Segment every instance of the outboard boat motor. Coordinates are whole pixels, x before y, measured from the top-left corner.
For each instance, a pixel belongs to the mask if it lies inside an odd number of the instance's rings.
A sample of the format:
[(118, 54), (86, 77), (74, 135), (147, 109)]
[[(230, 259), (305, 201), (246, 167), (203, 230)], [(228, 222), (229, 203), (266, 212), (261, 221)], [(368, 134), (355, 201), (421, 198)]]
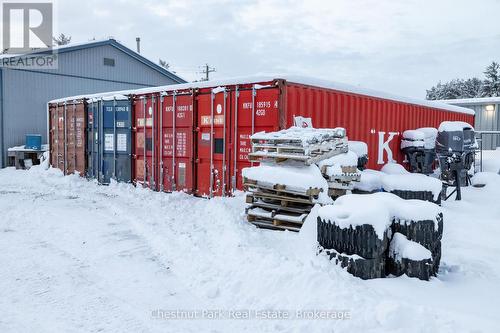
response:
[(435, 141), (437, 133), (437, 129), (433, 128), (423, 128), (415, 130), (408, 130), (403, 133), (403, 139), (401, 143), (401, 149), (405, 155), (409, 163), (409, 168), (412, 173), (432, 174), (434, 162), (436, 158), (436, 154), (434, 149), (435, 145)]
[[(463, 122), (455, 122), (448, 121), (441, 123), (436, 140), (436, 153), (438, 157), (441, 173), (441, 179), (443, 183), (443, 189), (442, 198), (446, 201), (452, 194), (456, 192), (456, 200), (461, 200), (461, 187), (466, 186), (470, 184), (470, 180), (468, 172), (474, 162), (475, 146), (474, 130), (472, 126)], [(446, 191), (448, 186), (453, 186), (456, 188), (450, 195), (446, 196)]]
[(366, 143), (361, 141), (350, 141), (349, 139), (348, 144), (349, 150), (355, 152), (358, 157), (358, 161), (357, 168), (360, 170), (364, 170), (366, 169), (366, 165), (368, 162), (368, 147)]

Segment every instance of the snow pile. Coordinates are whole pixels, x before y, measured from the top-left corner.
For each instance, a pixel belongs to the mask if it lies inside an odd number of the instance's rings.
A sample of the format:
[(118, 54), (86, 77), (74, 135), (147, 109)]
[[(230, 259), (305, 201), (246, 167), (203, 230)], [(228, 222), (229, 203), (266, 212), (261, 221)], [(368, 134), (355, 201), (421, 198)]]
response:
[(322, 175), (320, 170), (317, 165), (305, 165), (299, 162), (290, 161), (279, 163), (264, 161), (259, 166), (244, 168), (242, 171), (242, 177), (256, 181), (260, 184), (266, 186), (272, 186), (277, 184), (286, 186), (288, 190), (305, 191), (312, 188), (317, 188), (323, 190), (319, 193), (318, 202), (323, 203), (328, 203), (332, 201), (328, 194), (328, 184)]
[[(36, 166), (28, 170), (0, 169), (0, 210), (5, 213), (0, 230), (0, 243), (5, 250), (0, 252), (0, 286), (2, 293), (0, 300), (0, 331), (5, 332), (166, 332), (204, 332), (208, 329), (219, 332), (328, 332), (449, 332), (475, 331), (494, 332), (498, 330), (498, 310), (500, 306), (500, 242), (499, 204), (500, 186), (488, 186), (500, 177), (491, 173), (485, 188), (463, 187), (463, 201), (444, 201), (443, 211), (448, 222), (442, 240), (442, 264), (437, 277), (425, 282), (405, 277), (364, 281), (354, 277), (322, 256), (315, 257), (315, 248), (306, 242), (314, 242), (315, 223), (305, 224), (303, 230), (311, 233), (274, 232), (255, 228), (246, 222), (243, 214), (245, 197), (237, 192), (236, 196), (208, 200), (179, 193), (158, 193), (125, 184), (99, 186), (82, 178), (64, 175), (57, 169), (41, 170)], [(156, 309), (210, 309), (289, 310), (292, 316), (300, 309), (333, 309), (349, 310), (352, 320), (179, 320), (153, 319), (150, 312)], [(302, 236), (308, 248), (300, 246)], [(306, 258), (304, 251), (313, 251)]]
[(379, 236), (381, 237), (386, 229), (392, 222), (393, 219), (398, 219), (402, 224), (406, 221), (422, 221), (426, 220), (435, 222), (435, 229), (438, 229), (438, 215), (443, 212), (438, 205), (430, 202), (419, 200), (405, 200), (391, 193), (378, 192), (370, 195), (358, 194), (351, 194), (340, 197), (335, 201), (333, 205), (328, 205), (320, 208), (318, 214), (321, 218), (342, 228), (347, 228), (365, 224), (373, 225)]
[(423, 246), (415, 242), (408, 240), (403, 234), (399, 233), (394, 233), (393, 238), (390, 244), (389, 249), (389, 256), (400, 262), (404, 258), (416, 261), (431, 259), (432, 255), (430, 251)]
[(329, 178), (335, 175), (341, 175), (343, 172), (341, 167), (351, 167), (356, 168), (358, 161), (358, 156), (353, 151), (349, 151), (346, 153), (342, 153), (321, 161), (317, 163), (319, 167)]
[(426, 220), (435, 222), (435, 229), (438, 229), (438, 216), (442, 211), (441, 207), (431, 202), (420, 200), (405, 200), (391, 193), (383, 192), (379, 192), (370, 195), (370, 197), (380, 205), (384, 205), (389, 207), (391, 217), (400, 221), (397, 223), (405, 223), (408, 221), (421, 221)]
[(470, 129), (474, 130), (474, 127), (469, 124), (465, 122), (457, 121), (445, 121), (440, 124), (440, 125), (438, 129), (439, 132), (445, 132), (462, 131), (465, 129)]
[(321, 219), (336, 225), (342, 229), (365, 225), (372, 225), (379, 239), (383, 239), (385, 232), (392, 222), (391, 218), (390, 211), (385, 205), (380, 205), (380, 202), (372, 200), (371, 195), (346, 195), (338, 198), (333, 205), (328, 205), (320, 208), (318, 214)]
[(370, 169), (367, 169), (360, 172), (361, 174), (360, 181), (354, 183), (354, 189), (368, 192), (377, 191), (382, 189), (382, 179), (385, 174), (379, 171)]
[(397, 175), (405, 174), (409, 174), (409, 172), (401, 165), (397, 163), (388, 163), (382, 167), (381, 171), (386, 174)]
[(341, 138), (345, 137), (345, 128), (336, 128), (332, 129), (326, 128), (320, 129), (291, 126), (290, 128), (275, 132), (266, 132), (264, 131), (255, 133), (251, 137), (252, 140), (277, 140), (302, 142), (304, 146), (311, 144), (315, 144), (333, 140), (337, 138)]
[(390, 192), (397, 190), (408, 191), (428, 191), (433, 193), (434, 200), (437, 200), (441, 192), (442, 188), (442, 184), (439, 179), (419, 174), (405, 173), (407, 174), (393, 174), (387, 175), (382, 178), (382, 186), (385, 191)]
[(353, 152), (359, 157), (367, 156), (368, 154), (368, 147), (366, 143), (362, 141), (348, 141), (348, 146), (349, 150)]

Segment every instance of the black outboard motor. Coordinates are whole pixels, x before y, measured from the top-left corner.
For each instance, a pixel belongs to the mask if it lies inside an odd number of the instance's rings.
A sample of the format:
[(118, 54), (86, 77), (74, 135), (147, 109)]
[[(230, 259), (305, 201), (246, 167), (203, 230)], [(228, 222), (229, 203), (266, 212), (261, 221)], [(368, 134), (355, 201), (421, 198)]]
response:
[(360, 170), (364, 170), (366, 169), (366, 165), (368, 162), (368, 147), (366, 143), (361, 141), (349, 141), (348, 144), (349, 150), (352, 151), (357, 154), (358, 158), (358, 162), (357, 167)]
[[(436, 140), (436, 153), (438, 157), (441, 173), (441, 179), (443, 182), (443, 191), (442, 195), (444, 200), (448, 199), (452, 194), (456, 192), (456, 200), (461, 200), (461, 187), (466, 186), (470, 184), (470, 180), (468, 172), (474, 162), (475, 145), (474, 128), (468, 124), (461, 122), (452, 122), (449, 121), (441, 123)], [(448, 196), (446, 194), (447, 186), (453, 186), (457, 188)]]
[(401, 143), (401, 149), (405, 155), (409, 163), (409, 168), (412, 173), (432, 174), (434, 162), (436, 158), (436, 154), (434, 149), (437, 132), (436, 128), (422, 128), (417, 130), (408, 130), (403, 133), (403, 139)]

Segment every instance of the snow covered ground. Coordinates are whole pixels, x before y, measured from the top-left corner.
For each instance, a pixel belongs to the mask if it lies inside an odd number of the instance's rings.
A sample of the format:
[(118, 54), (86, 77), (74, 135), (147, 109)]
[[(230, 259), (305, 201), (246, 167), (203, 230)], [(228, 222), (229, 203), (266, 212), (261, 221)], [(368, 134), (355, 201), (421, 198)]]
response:
[[(336, 332), (495, 332), (498, 328), (500, 308), (500, 176), (493, 174), (482, 175), (487, 181), (486, 188), (465, 188), (462, 202), (444, 202), (445, 221), (442, 262), (438, 277), (429, 282), (403, 277), (364, 281), (350, 275), (321, 256), (315, 257), (314, 220), (308, 220), (300, 234), (261, 230), (245, 222), (243, 194), (231, 198), (201, 199), (182, 194), (161, 194), (123, 184), (100, 186), (76, 176), (63, 177), (59, 171), (35, 167), (28, 171), (17, 171), (10, 168), (0, 170), (0, 332)], [(250, 319), (228, 319), (235, 310), (251, 310)], [(290, 319), (255, 319), (279, 313), (264, 310), (281, 311), (281, 317), (288, 315)], [(191, 317), (196, 309), (196, 320), (157, 318), (174, 315)], [(315, 315), (343, 315), (344, 319), (314, 319)], [(296, 319), (296, 311), (307, 310), (313, 318)], [(225, 317), (209, 320), (210, 314)]]

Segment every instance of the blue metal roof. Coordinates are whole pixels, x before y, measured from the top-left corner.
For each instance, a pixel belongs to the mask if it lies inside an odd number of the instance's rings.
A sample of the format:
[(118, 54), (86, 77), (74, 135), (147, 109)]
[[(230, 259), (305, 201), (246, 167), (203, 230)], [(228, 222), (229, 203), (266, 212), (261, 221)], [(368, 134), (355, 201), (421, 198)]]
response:
[[(90, 41), (85, 43), (81, 43), (72, 45), (71, 44), (54, 48), (59, 53), (63, 53), (76, 51), (80, 50), (108, 45), (114, 47), (123, 52), (147, 66), (166, 76), (177, 83), (187, 83), (187, 81), (173, 73), (144, 57), (138, 53), (134, 51), (113, 39), (105, 39), (107, 40), (94, 41)], [(53, 52), (51, 50), (38, 51), (40, 52), (35, 51), (29, 54), (44, 54)], [(16, 57), (20, 55), (12, 55), (12, 57)]]

